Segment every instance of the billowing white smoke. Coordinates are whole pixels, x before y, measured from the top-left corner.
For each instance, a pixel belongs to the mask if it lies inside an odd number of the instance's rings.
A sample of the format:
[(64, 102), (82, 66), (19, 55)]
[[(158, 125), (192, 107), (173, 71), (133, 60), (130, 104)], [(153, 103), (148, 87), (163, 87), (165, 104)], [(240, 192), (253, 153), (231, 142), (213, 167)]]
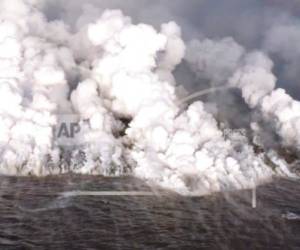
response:
[[(79, 17), (82, 24), (76, 32), (72, 33), (67, 25), (58, 21), (48, 22), (38, 8), (39, 1), (13, 0), (1, 0), (0, 7), (0, 152), (2, 174), (30, 174), (41, 175), (55, 173), (73, 172), (89, 174), (119, 175), (129, 171), (136, 176), (158, 185), (186, 194), (193, 193), (199, 194), (233, 188), (246, 188), (271, 177), (274, 173), (265, 163), (264, 155), (255, 153), (244, 133), (240, 131), (223, 131), (212, 115), (207, 112), (202, 102), (193, 103), (185, 112), (181, 113), (176, 94), (176, 82), (172, 72), (185, 56), (185, 45), (181, 37), (181, 29), (173, 22), (162, 24), (160, 32), (145, 24), (135, 24), (119, 10), (106, 10), (95, 22), (87, 23), (88, 16)], [(251, 107), (259, 107), (267, 119), (271, 119), (282, 138), (288, 140), (290, 128), (298, 123), (292, 112), (284, 116), (281, 111), (288, 107), (298, 111), (298, 105), (281, 91), (272, 92), (275, 85), (275, 78), (272, 73), (272, 62), (259, 51), (245, 55), (245, 50), (231, 39), (224, 39), (220, 43), (207, 40), (193, 44), (186, 55), (201, 76), (219, 85), (226, 81), (242, 90), (244, 98)], [(58, 143), (53, 127), (57, 126), (65, 115), (75, 116), (82, 132), (74, 139), (72, 147), (65, 147)]]
[[(47, 27), (47, 23), (39, 13), (32, 12), (33, 6), (27, 5), (20, 1), (1, 1), (0, 5), (1, 13), (1, 22), (0, 26), (1, 34), (0, 44), (1, 58), (1, 68), (0, 72), (1, 78), (1, 103), (0, 107), (1, 111), (1, 117), (0, 121), (1, 125), (1, 173), (6, 174), (28, 173), (41, 174), (41, 169), (44, 164), (45, 155), (49, 153), (53, 154), (53, 158), (57, 160), (57, 152), (53, 144), (52, 126), (56, 124), (56, 116), (53, 114), (60, 108), (65, 108), (63, 101), (66, 97), (68, 89), (64, 71), (69, 69), (62, 66), (67, 66), (62, 60), (64, 57), (64, 52), (68, 53), (68, 48), (60, 48), (37, 36), (41, 32), (45, 32), (44, 28)], [(54, 25), (50, 25), (52, 29), (56, 34)]]
[[(207, 40), (193, 42), (189, 47), (187, 55), (187, 60), (192, 66), (197, 74), (213, 81), (213, 83), (217, 82), (214, 75), (218, 75), (220, 82), (240, 89), (245, 102), (252, 108), (260, 112), (262, 117), (269, 125), (271, 129), (280, 136), (284, 146), (287, 146), (299, 150), (300, 140), (299, 130), (300, 120), (300, 102), (294, 100), (282, 89), (275, 89), (277, 80), (273, 72), (273, 62), (264, 52), (258, 51), (247, 53), (231, 38), (226, 38), (220, 41)], [(252, 126), (255, 131), (260, 125), (253, 123)], [(219, 60), (221, 54), (222, 56), (221, 63), (211, 63)], [(197, 54), (197, 51), (205, 51), (204, 55), (201, 53)], [(208, 43), (211, 49), (206, 50)], [(223, 45), (227, 40), (227, 46)]]

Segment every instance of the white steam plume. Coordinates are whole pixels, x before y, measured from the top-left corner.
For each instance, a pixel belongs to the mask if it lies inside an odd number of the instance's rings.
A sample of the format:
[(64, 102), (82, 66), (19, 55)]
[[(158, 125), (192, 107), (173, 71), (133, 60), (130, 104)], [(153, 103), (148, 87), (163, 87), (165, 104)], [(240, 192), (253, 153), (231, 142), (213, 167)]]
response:
[[(264, 52), (256, 51), (248, 53), (230, 37), (219, 41), (207, 40), (193, 42), (189, 47), (186, 59), (199, 76), (212, 80), (212, 84), (220, 82), (229, 86), (239, 88), (246, 103), (253, 109), (260, 112), (263, 118), (275, 132), (279, 135), (282, 140), (283, 145), (299, 150), (300, 148), (299, 124), (300, 118), (300, 103), (292, 98), (282, 89), (275, 89), (277, 79), (273, 72), (273, 62)], [(253, 128), (257, 130), (257, 124), (253, 123)], [(224, 41), (227, 41), (227, 46), (224, 46)], [(221, 62), (218, 62), (221, 54)], [(207, 50), (208, 44), (211, 48)]]
[[(2, 174), (31, 174), (40, 175), (70, 172), (89, 174), (120, 175), (128, 172), (151, 183), (185, 194), (195, 193), (199, 194), (236, 188), (248, 188), (283, 171), (279, 169), (272, 170), (265, 162), (265, 155), (256, 153), (244, 132), (238, 131), (225, 132), (212, 115), (206, 110), (203, 102), (195, 102), (184, 112), (180, 113), (179, 99), (176, 95), (176, 82), (173, 72), (185, 56), (185, 46), (179, 26), (173, 22), (162, 24), (159, 31), (146, 24), (135, 24), (119, 10), (106, 10), (97, 18), (97, 11), (89, 18), (90, 11), (86, 11), (79, 19), (76, 32), (72, 32), (70, 27), (61, 21), (48, 21), (39, 10), (42, 1), (10, 0), (1, 0), (0, 7), (0, 153), (1, 160), (0, 169)], [(282, 126), (296, 119), (292, 115), (281, 117), (279, 102), (298, 110), (297, 105), (280, 91), (272, 92), (275, 85), (275, 78), (271, 72), (272, 62), (260, 52), (245, 54), (245, 50), (231, 39), (224, 39), (219, 44), (209, 40), (191, 45), (193, 50), (187, 52), (187, 56), (202, 77), (211, 79), (214, 84), (220, 85), (229, 79), (230, 84), (240, 88), (246, 101), (252, 107), (259, 107), (269, 120), (274, 121), (276, 130), (286, 140), (290, 125)], [(67, 147), (60, 144), (53, 127), (57, 127), (66, 115), (71, 115), (80, 126), (82, 132), (72, 139), (72, 145)]]

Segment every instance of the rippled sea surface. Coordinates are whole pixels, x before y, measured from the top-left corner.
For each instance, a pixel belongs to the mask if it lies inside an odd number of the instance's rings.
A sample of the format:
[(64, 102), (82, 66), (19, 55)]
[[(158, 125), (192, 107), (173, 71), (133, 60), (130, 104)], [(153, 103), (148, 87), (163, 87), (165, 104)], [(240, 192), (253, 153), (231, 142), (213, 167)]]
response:
[(132, 178), (111, 178), (76, 176), (64, 176), (60, 177), (36, 178), (15, 178), (0, 177), (0, 249), (95, 249), (226, 249), (300, 249), (300, 181), (278, 180), (257, 189), (257, 209), (252, 209), (251, 204), (251, 191), (242, 191), (223, 194), (217, 194), (205, 197), (183, 197), (173, 194), (169, 194), (150, 196), (62, 196), (63, 192), (78, 190), (85, 191), (149, 191), (149, 187), (140, 181)]

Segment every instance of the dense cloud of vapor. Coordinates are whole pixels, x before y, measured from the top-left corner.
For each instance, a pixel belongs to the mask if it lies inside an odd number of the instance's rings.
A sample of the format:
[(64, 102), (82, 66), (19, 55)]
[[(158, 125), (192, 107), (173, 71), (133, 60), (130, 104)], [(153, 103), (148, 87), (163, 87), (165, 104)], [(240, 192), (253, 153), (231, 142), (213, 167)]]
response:
[[(298, 62), (297, 41), (298, 22), (288, 22), (292, 17), (283, 18), (277, 22), (267, 21), (268, 30), (259, 40), (242, 43), (248, 39), (241, 33), (234, 37), (217, 38), (218, 28), (204, 23), (203, 30), (199, 30), (197, 17), (183, 18), (190, 13), (195, 13), (196, 6), (210, 9), (214, 6), (204, 1), (192, 1), (188, 4), (175, 0), (172, 6), (164, 2), (134, 1), (90, 1), (83, 5), (74, 1), (2, 0), (0, 5), (0, 170), (2, 174), (41, 175), (71, 172), (87, 174), (120, 175), (130, 173), (153, 184), (185, 194), (200, 194), (236, 188), (249, 188), (276, 175), (289, 175), (285, 164), (273, 150), (267, 149), (263, 152), (256, 149), (244, 126), (237, 130), (226, 123), (227, 114), (222, 121), (218, 117), (225, 103), (234, 103), (235, 99), (228, 92), (222, 96), (223, 102), (210, 98), (192, 103), (183, 110), (180, 104), (180, 96), (188, 93), (187, 84), (199, 87), (235, 88), (247, 111), (256, 143), (263, 141), (264, 125), (269, 122), (271, 129), (266, 132), (278, 135), (282, 144), (300, 150), (300, 104), (282, 89), (276, 89), (276, 77), (273, 72), (274, 66), (271, 56), (290, 62), (291, 68)], [(69, 145), (62, 144), (53, 128), (59, 128), (69, 116), (81, 130), (76, 134)], [(234, 0), (228, 4), (237, 9), (257, 5)], [(279, 42), (282, 33), (290, 37), (294, 54), (288, 44)], [(261, 50), (249, 50), (250, 45), (261, 42)], [(233, 113), (236, 119), (240, 119), (238, 110), (227, 110), (224, 114)], [(156, 18), (152, 18), (154, 11), (159, 9)], [(184, 41), (192, 36), (196, 38), (190, 42)], [(189, 76), (177, 77), (188, 72)], [(268, 165), (273, 160), (273, 169)], [(230, 32), (224, 25), (222, 30)]]
[[(277, 84), (287, 90), (289, 94), (298, 99), (300, 98), (299, 83), (299, 75), (297, 69), (297, 63), (300, 59), (287, 60), (283, 51), (278, 51), (278, 47), (275, 43), (280, 44), (279, 40), (284, 40), (283, 45), (292, 38), (292, 42), (290, 45), (291, 51), (297, 50), (299, 42), (296, 37), (299, 29), (299, 21), (296, 17), (299, 11), (299, 3), (295, 0), (266, 0), (262, 1), (258, 0), (227, 0), (223, 1), (193, 0), (186, 1), (180, 0), (169, 1), (153, 0), (154, 1), (118, 0), (109, 1), (103, 0), (89, 0), (82, 4), (81, 2), (68, 0), (57, 0), (53, 1), (46, 1), (45, 11), (49, 19), (57, 18), (61, 18), (73, 26), (87, 22), (94, 21), (105, 8), (113, 8), (121, 9), (128, 15), (132, 17), (134, 23), (143, 22), (151, 24), (158, 29), (162, 23), (172, 20), (176, 22), (182, 29), (184, 39), (187, 40), (206, 37), (219, 40), (225, 37), (231, 37), (245, 48), (250, 49), (262, 49), (271, 54), (272, 59), (276, 64), (274, 69), (279, 80)], [(277, 40), (279, 29), (283, 26), (284, 30), (283, 35)], [(80, 17), (83, 11), (90, 14), (86, 15), (86, 20)], [(92, 3), (93, 7), (87, 5)]]
[[(285, 146), (294, 147), (299, 151), (300, 139), (299, 133), (300, 111), (300, 102), (295, 100), (282, 89), (275, 89), (277, 79), (272, 70), (274, 65), (271, 59), (267, 55), (262, 52), (256, 51), (247, 53), (235, 42), (230, 37), (219, 41), (208, 40), (192, 42), (187, 53), (187, 61), (190, 62), (196, 73), (210, 80), (214, 83), (220, 82), (226, 85), (236, 87), (241, 90), (241, 94), (250, 108), (258, 110), (269, 125), (280, 138)], [(257, 129), (257, 124), (253, 123), (253, 128)], [(217, 60), (221, 56), (222, 60)], [(214, 75), (218, 76), (217, 80)]]

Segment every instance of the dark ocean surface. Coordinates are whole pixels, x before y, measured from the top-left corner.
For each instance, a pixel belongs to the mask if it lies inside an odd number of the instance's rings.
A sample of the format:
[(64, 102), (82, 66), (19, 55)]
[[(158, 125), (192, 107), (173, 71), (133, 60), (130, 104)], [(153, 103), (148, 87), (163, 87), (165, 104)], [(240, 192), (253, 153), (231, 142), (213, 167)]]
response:
[(61, 193), (72, 191), (151, 191), (147, 185), (140, 181), (129, 177), (121, 178), (109, 178), (85, 176), (63, 176), (59, 177), (36, 178), (30, 177), (1, 177), (0, 184), (0, 250), (27, 249), (82, 249), (87, 250), (98, 249), (102, 250), (111, 249), (214, 249), (222, 250), (263, 249), (300, 249), (300, 182), (291, 180), (278, 180), (257, 189), (257, 208), (253, 209), (251, 205), (251, 191), (247, 190), (220, 194), (216, 194), (205, 197), (182, 197), (175, 194), (155, 191), (156, 195), (148, 196), (68, 196)]

